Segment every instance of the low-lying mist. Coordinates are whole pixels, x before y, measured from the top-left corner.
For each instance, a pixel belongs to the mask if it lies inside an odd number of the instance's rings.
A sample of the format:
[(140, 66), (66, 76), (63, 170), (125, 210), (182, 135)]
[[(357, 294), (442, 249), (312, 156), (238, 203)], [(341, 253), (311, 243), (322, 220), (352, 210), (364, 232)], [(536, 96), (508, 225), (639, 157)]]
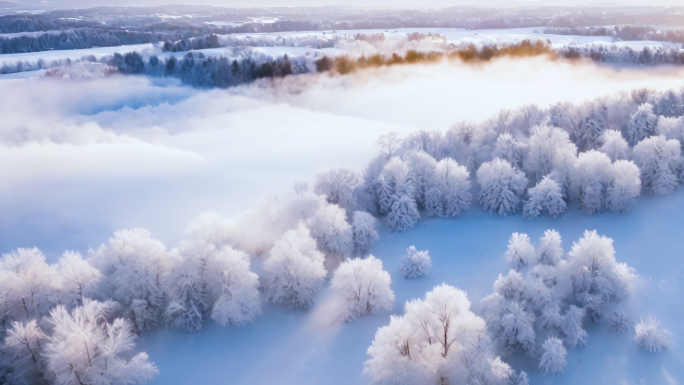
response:
[(3, 120), (0, 130), (0, 213), (0, 250), (5, 252), (14, 248), (39, 246), (53, 259), (67, 248), (81, 250), (99, 245), (117, 228), (144, 227), (170, 247), (177, 245), (187, 222), (203, 211), (215, 211), (234, 217), (254, 206), (260, 196), (285, 192), (297, 181), (310, 181), (318, 170), (339, 166), (361, 169), (375, 152), (375, 138), (389, 131), (406, 133), (422, 129), (447, 130), (452, 123), (464, 120), (482, 121), (503, 108), (510, 109), (533, 103), (544, 107), (560, 101), (576, 102), (645, 86), (659, 90), (684, 86), (683, 68), (615, 69), (582, 62), (555, 62), (538, 57), (522, 59), (500, 59), (472, 66), (450, 62), (364, 69), (349, 75), (309, 74), (266, 80), (225, 90), (202, 90), (183, 86), (178, 81), (134, 76), (113, 76), (97, 80), (68, 82), (51, 79), (0, 82), (0, 92), (8, 96), (0, 107)]

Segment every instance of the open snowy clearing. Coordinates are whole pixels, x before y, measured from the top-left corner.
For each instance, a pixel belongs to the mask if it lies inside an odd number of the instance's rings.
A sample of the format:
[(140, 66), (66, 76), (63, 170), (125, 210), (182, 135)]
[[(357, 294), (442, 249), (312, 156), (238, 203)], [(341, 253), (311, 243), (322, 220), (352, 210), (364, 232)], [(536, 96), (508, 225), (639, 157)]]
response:
[[(684, 230), (681, 226), (681, 218), (684, 213), (684, 190), (665, 197), (641, 197), (632, 212), (625, 214), (606, 213), (588, 217), (573, 207), (560, 220), (543, 217), (529, 222), (520, 216), (498, 217), (471, 208), (460, 220), (420, 220), (414, 228), (402, 233), (381, 232), (380, 241), (370, 252), (383, 261), (384, 267), (391, 275), (396, 299), (392, 313), (403, 314), (403, 305), (407, 300), (423, 297), (425, 292), (444, 282), (466, 290), (476, 312), (481, 298), (491, 292), (492, 283), (500, 273), (505, 274), (510, 267), (503, 256), (509, 236), (514, 232), (528, 233), (535, 245), (546, 229), (554, 228), (561, 234), (565, 251), (582, 236), (585, 229), (596, 229), (598, 233), (613, 238), (618, 262), (625, 262), (639, 273), (637, 289), (621, 306), (630, 317), (632, 328), (620, 336), (607, 326), (585, 325), (589, 335), (586, 347), (568, 349), (568, 365), (558, 377), (544, 376), (519, 357), (514, 362), (523, 362), (522, 366), (513, 365), (516, 370), (527, 370), (532, 384), (569, 384), (590, 383), (613, 384), (677, 384), (684, 380), (684, 327), (681, 322), (684, 299), (682, 292), (684, 261), (676, 255), (684, 245)], [(265, 305), (263, 314), (252, 323), (242, 327), (221, 327), (211, 322), (201, 332), (192, 335), (165, 329), (154, 332), (140, 339), (139, 348), (147, 352), (161, 371), (154, 384), (221, 384), (230, 379), (230, 384), (366, 384), (371, 380), (362, 373), (367, 350), (378, 327), (388, 324), (390, 312), (362, 317), (347, 324), (334, 323), (325, 316), (327, 285), (308, 312), (295, 312)], [(634, 340), (633, 323), (654, 314), (673, 335), (672, 349), (660, 354), (653, 354), (640, 349)], [(429, 250), (434, 265), (430, 276), (413, 280), (403, 279), (399, 269), (399, 260), (409, 245)], [(251, 264), (258, 273), (262, 259), (256, 257)]]

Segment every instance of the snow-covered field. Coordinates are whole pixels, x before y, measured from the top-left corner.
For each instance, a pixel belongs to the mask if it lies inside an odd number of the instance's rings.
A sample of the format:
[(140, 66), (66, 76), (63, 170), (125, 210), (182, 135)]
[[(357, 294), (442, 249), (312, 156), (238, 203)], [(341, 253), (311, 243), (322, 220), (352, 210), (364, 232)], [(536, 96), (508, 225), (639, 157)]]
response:
[[(263, 315), (244, 327), (222, 327), (212, 324), (194, 335), (163, 329), (143, 337), (138, 347), (148, 352), (161, 371), (154, 384), (259, 384), (320, 384), (343, 385), (366, 384), (371, 380), (362, 374), (366, 353), (377, 328), (387, 324), (391, 313), (402, 314), (404, 302), (422, 296), (436, 285), (445, 282), (467, 291), (474, 308), (483, 297), (491, 292), (491, 286), (499, 273), (505, 274), (511, 266), (504, 259), (508, 239), (513, 232), (526, 232), (535, 244), (546, 229), (553, 228), (561, 234), (565, 251), (582, 236), (585, 229), (596, 229), (599, 233), (613, 238), (617, 259), (635, 268), (639, 276), (638, 290), (624, 305), (634, 322), (653, 313), (674, 336), (672, 349), (660, 354), (649, 353), (639, 348), (634, 340), (634, 329), (620, 336), (605, 325), (588, 327), (587, 347), (568, 349), (568, 365), (559, 377), (543, 376), (533, 367), (520, 367), (528, 372), (531, 384), (674, 384), (684, 381), (684, 327), (680, 321), (684, 304), (682, 293), (684, 261), (677, 256), (684, 244), (684, 228), (680, 225), (684, 211), (684, 190), (670, 196), (640, 198), (636, 208), (628, 214), (602, 214), (588, 217), (573, 208), (561, 219), (541, 218), (529, 221), (519, 216), (499, 217), (475, 209), (454, 220), (426, 220), (418, 222), (414, 228), (402, 233), (382, 231), (380, 241), (370, 252), (383, 261), (384, 267), (391, 275), (396, 299), (393, 311), (359, 318), (348, 324), (331, 324), (324, 316), (327, 287), (317, 298), (312, 310), (295, 312), (265, 305)], [(409, 245), (429, 250), (433, 264), (431, 275), (409, 281), (401, 276), (399, 261)]]

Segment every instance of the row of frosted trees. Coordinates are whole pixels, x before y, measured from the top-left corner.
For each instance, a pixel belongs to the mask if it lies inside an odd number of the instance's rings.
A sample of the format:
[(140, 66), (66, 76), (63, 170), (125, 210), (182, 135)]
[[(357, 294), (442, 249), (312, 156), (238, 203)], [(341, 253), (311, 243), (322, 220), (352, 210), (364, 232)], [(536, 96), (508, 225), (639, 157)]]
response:
[(580, 210), (589, 215), (605, 211), (625, 212), (632, 208), (642, 191), (658, 195), (671, 194), (683, 180), (684, 160), (681, 155), (681, 144), (684, 137), (684, 100), (680, 91), (656, 92), (643, 89), (609, 98), (601, 98), (579, 105), (560, 103), (544, 109), (529, 105), (515, 111), (503, 111), (481, 124), (463, 122), (455, 125), (445, 133), (422, 131), (411, 134), (402, 139), (395, 133), (384, 135), (378, 142), (381, 152), (367, 167), (362, 174), (349, 170), (334, 170), (327, 174), (331, 181), (321, 193), (345, 196), (344, 207), (361, 209), (376, 215), (386, 215), (389, 227), (393, 230), (402, 231), (413, 225), (421, 215), (458, 218), (476, 201), (482, 209), (494, 214), (509, 215), (519, 212), (531, 219), (543, 214), (559, 217), (575, 202)]
[[(235, 225), (219, 215), (211, 213), (201, 215), (188, 226), (186, 238), (179, 247), (169, 250), (144, 229), (120, 230), (105, 244), (83, 256), (75, 252), (66, 252), (56, 264), (48, 264), (39, 249), (18, 249), (1, 257), (0, 265), (0, 382), (6, 384), (143, 384), (158, 372), (144, 352), (131, 357), (137, 335), (164, 325), (189, 332), (197, 332), (209, 318), (221, 325), (244, 325), (260, 314), (263, 300), (285, 308), (300, 309), (309, 308), (328, 275), (326, 260), (338, 261), (339, 266), (331, 276), (331, 289), (337, 302), (336, 313), (340, 320), (350, 321), (362, 315), (390, 308), (394, 300), (388, 273), (384, 271), (380, 260), (368, 255), (369, 248), (379, 239), (374, 216), (361, 211), (349, 212), (306, 187), (299, 184), (293, 193), (267, 200)], [(261, 277), (252, 271), (249, 254), (266, 256)], [(316, 188), (326, 184), (321, 175)]]

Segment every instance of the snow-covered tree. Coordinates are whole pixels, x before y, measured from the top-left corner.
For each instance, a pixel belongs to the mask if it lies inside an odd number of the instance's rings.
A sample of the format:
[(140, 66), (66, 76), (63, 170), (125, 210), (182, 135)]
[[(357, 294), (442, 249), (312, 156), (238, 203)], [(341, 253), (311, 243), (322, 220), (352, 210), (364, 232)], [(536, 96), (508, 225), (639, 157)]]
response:
[(119, 302), (125, 306), (136, 331), (140, 332), (150, 329), (161, 321), (161, 315), (166, 303), (164, 286), (173, 263), (173, 257), (166, 249), (162, 243), (152, 238), (147, 230), (139, 229), (117, 231), (109, 241), (107, 245), (103, 245), (95, 251), (92, 259), (94, 264), (103, 274), (103, 291), (106, 296)]
[(554, 266), (559, 263), (564, 253), (562, 246), (562, 240), (560, 234), (554, 230), (546, 230), (540, 239), (540, 243), (537, 249), (537, 261), (540, 263)]
[[(46, 371), (46, 363), (43, 354), (43, 347), (46, 342), (47, 337), (40, 328), (35, 319), (24, 323), (20, 322), (13, 322), (5, 337), (4, 344), (0, 344), (0, 383), (11, 385), (12, 384), (43, 384), (48, 382), (50, 378)], [(3, 370), (4, 367), (9, 370)]]
[(563, 369), (567, 363), (566, 359), (567, 351), (563, 345), (563, 341), (558, 338), (550, 336), (542, 345), (542, 354), (539, 367), (543, 372), (544, 374), (549, 373), (555, 375), (563, 372)]
[(560, 184), (564, 191), (569, 187), (569, 180), (572, 169), (577, 156), (577, 149), (576, 145), (572, 143), (567, 132), (558, 127), (552, 127), (544, 125), (532, 128), (529, 144), (529, 151), (524, 160), (523, 168), (537, 182), (541, 181), (543, 177), (552, 175), (554, 180)]
[(518, 349), (528, 352), (534, 348), (535, 344), (536, 334), (534, 329), (535, 315), (527, 306), (525, 301), (520, 292), (525, 290), (524, 283), (520, 281), (521, 277), (517, 272), (512, 271), (505, 277), (500, 275), (494, 286), (495, 293), (483, 298), (483, 313), (493, 337), (504, 355), (508, 356)]
[(529, 264), (535, 260), (535, 250), (530, 241), (530, 239), (527, 234), (521, 234), (516, 232), (512, 234), (509, 240), (507, 250), (505, 254), (507, 260), (517, 268)]
[(387, 217), (389, 227), (393, 231), (404, 231), (413, 226), (418, 220), (420, 216), (415, 200), (406, 195), (402, 195), (399, 199), (395, 201)]
[(356, 211), (353, 215), (352, 225), (353, 237), (353, 254), (356, 256), (363, 256), (367, 255), (371, 248), (379, 239), (379, 235), (376, 229), (377, 221), (371, 214), (361, 211)]
[(663, 136), (652, 136), (641, 141), (634, 148), (634, 152), (633, 157), (635, 162), (641, 170), (642, 182), (642, 186), (655, 194), (659, 195), (672, 194), (679, 183), (679, 174), (681, 171), (684, 160), (681, 155), (680, 142), (674, 139), (668, 140)]
[(285, 233), (274, 245), (270, 252), (270, 256), (264, 263), (263, 287), (269, 301), (275, 304), (290, 307), (294, 309), (309, 307), (313, 301), (313, 297), (317, 292), (325, 277), (324, 256), (317, 248), (315, 240), (311, 236), (309, 230), (301, 223), (298, 227)]
[(632, 115), (626, 131), (627, 139), (631, 145), (635, 145), (645, 138), (655, 135), (658, 122), (658, 116), (654, 114), (652, 104), (646, 103), (639, 106), (638, 110)]
[(586, 345), (586, 340), (588, 336), (587, 332), (582, 327), (583, 321), (585, 314), (585, 310), (574, 305), (570, 305), (563, 317), (561, 325), (561, 329), (565, 336), (565, 342), (572, 347)]
[(533, 219), (546, 212), (554, 218), (560, 217), (567, 209), (567, 203), (565, 202), (562, 187), (555, 181), (548, 177), (544, 177), (536, 186), (529, 189), (528, 192), (529, 199), (523, 204), (523, 216), (528, 219)]
[(80, 253), (71, 251), (67, 251), (61, 257), (57, 265), (57, 274), (60, 280), (60, 283), (65, 296), (62, 303), (81, 306), (85, 298), (92, 298), (96, 292), (99, 282), (102, 277), (101, 273), (87, 261), (83, 259)]
[(527, 186), (528, 181), (524, 173), (514, 168), (506, 161), (498, 158), (491, 161), (483, 163), (477, 171), (477, 179), (480, 186), (479, 201), (484, 210), (502, 215), (507, 215), (516, 212), (522, 194)]
[(517, 168), (522, 168), (523, 153), (525, 149), (524, 143), (518, 141), (509, 133), (502, 133), (497, 138), (492, 154), (492, 158), (500, 158), (507, 161), (513, 166)]
[(460, 217), (462, 213), (470, 207), (472, 197), (469, 191), (471, 186), (467, 169), (459, 165), (451, 158), (446, 158), (438, 162), (435, 168), (433, 177), (426, 193), (425, 200), (425, 207), (428, 215), (434, 215), (442, 217)]
[(2, 329), (9, 327), (10, 322), (14, 320), (28, 321), (32, 319), (36, 319), (47, 315), (50, 308), (56, 304), (59, 299), (60, 289), (56, 274), (56, 269), (45, 262), (45, 256), (36, 248), (28, 249), (20, 248), (8, 254), (3, 254), (0, 260), (0, 296), (1, 302), (0, 325)]
[(429, 274), (432, 267), (431, 259), (427, 250), (422, 251), (416, 250), (415, 246), (411, 246), (406, 250), (406, 254), (402, 258), (400, 264), (400, 268), (404, 277), (409, 279), (418, 278)]
[(610, 302), (623, 299), (627, 296), (630, 283), (634, 277), (634, 270), (625, 264), (617, 263), (613, 246), (613, 240), (604, 236), (599, 236), (596, 231), (585, 231), (583, 238), (573, 245), (571, 250), (568, 254), (567, 275), (571, 279), (573, 296), (579, 305), (585, 307), (587, 312), (594, 320), (598, 321), (607, 313)]
[(122, 385), (135, 384), (143, 384), (152, 379), (158, 372), (155, 366), (149, 362), (147, 353), (138, 353), (127, 360), (126, 358), (135, 347), (136, 338), (128, 321), (121, 318), (109, 322), (111, 304), (89, 300), (85, 300), (83, 306), (76, 308), (70, 313), (61, 305), (51, 311), (49, 319), (53, 332), (45, 346), (44, 354), (47, 360), (47, 368), (55, 378), (56, 383), (65, 385), (102, 384)]
[(613, 178), (611, 183), (607, 190), (606, 197), (606, 201), (608, 208), (612, 211), (621, 212), (625, 212), (632, 208), (636, 202), (635, 198), (639, 196), (641, 191), (641, 181), (639, 168), (632, 161), (622, 160), (618, 160), (613, 163)]
[(391, 279), (389, 274), (383, 270), (382, 261), (372, 256), (365, 259), (357, 258), (343, 262), (336, 270), (331, 281), (331, 288), (336, 299), (340, 301), (342, 317), (345, 321), (350, 322), (363, 315), (376, 313), (381, 310), (390, 310), (394, 302), (394, 294), (390, 287)]
[(615, 311), (611, 319), (611, 325), (614, 330), (619, 334), (625, 333), (629, 329), (630, 325), (629, 321), (623, 309), (619, 311)]
[(611, 161), (626, 159), (629, 157), (630, 149), (628, 143), (623, 137), (620, 131), (616, 130), (606, 130), (603, 134), (601, 140), (602, 145), (599, 150), (610, 157)]
[(650, 352), (662, 352), (662, 351), (670, 348), (670, 333), (666, 330), (660, 328), (659, 321), (650, 315), (649, 319), (645, 321), (642, 319), (635, 327), (635, 341), (638, 343), (640, 347)]
[(314, 193), (326, 196), (328, 203), (337, 205), (345, 210), (350, 214), (357, 209), (354, 193), (356, 188), (360, 186), (362, 182), (361, 176), (355, 171), (344, 168), (337, 168), (318, 174), (314, 188)]
[(591, 149), (591, 151), (580, 153), (576, 165), (572, 178), (572, 183), (574, 195), (578, 200), (580, 209), (586, 214), (591, 215), (603, 211), (606, 205), (605, 196), (607, 188), (613, 177), (612, 173), (613, 169), (609, 157), (600, 152)]
[(446, 383), (466, 383), (497, 384), (508, 383), (513, 374), (510, 367), (491, 354), (491, 342), (487, 337), (485, 321), (470, 311), (470, 304), (465, 293), (451, 286), (444, 284), (427, 293), (424, 300), (412, 300), (405, 305), (405, 315), (391, 318), (390, 324), (379, 329), (372, 344), (368, 350), (369, 359), (365, 365), (374, 382), (380, 384), (419, 384), (434, 385)]
[(319, 249), (324, 252), (334, 254), (339, 254), (345, 256), (351, 255), (354, 246), (352, 226), (346, 221), (346, 211), (336, 205), (327, 204), (320, 208), (313, 217), (307, 221), (307, 226), (310, 230), (312, 236), (316, 239)]
[[(259, 312), (261, 306), (258, 289), (258, 276), (250, 270), (250, 262), (249, 257), (245, 252), (236, 250), (229, 247), (224, 247), (210, 259), (209, 271), (210, 269), (209, 279), (212, 296), (215, 300), (211, 312), (211, 318), (221, 325), (232, 324), (240, 326), (252, 321)], [(291, 267), (295, 269), (303, 265), (296, 266), (285, 264), (284, 269)], [(310, 238), (295, 246), (302, 246), (305, 242), (308, 247)], [(299, 251), (309, 255), (313, 252), (304, 252), (302, 247)], [(305, 274), (298, 276), (306, 280)], [(295, 251), (294, 248), (287, 251)], [(266, 263), (264, 267), (266, 272)]]
[(586, 151), (598, 149), (600, 146), (600, 139), (607, 126), (606, 118), (604, 114), (605, 109), (601, 105), (601, 101), (592, 101), (584, 104), (581, 108), (582, 119), (577, 127), (577, 131), (573, 132), (575, 141), (581, 151)]
[(377, 141), (377, 144), (381, 152), (388, 160), (392, 158), (399, 147), (402, 141), (398, 133), (393, 131), (379, 137)]
[(169, 286), (168, 294), (169, 302), (163, 314), (164, 320), (172, 329), (180, 329), (192, 333), (200, 330), (203, 323), (203, 317), (208, 311), (209, 306), (205, 292), (206, 284), (202, 272), (194, 259), (187, 258), (173, 268), (170, 276), (170, 280), (173, 284)]
[(437, 161), (430, 155), (423, 151), (416, 152), (412, 152), (407, 155), (408, 160), (407, 160), (411, 170), (412, 176), (415, 186), (415, 197), (417, 202), (423, 206), (426, 204), (426, 193), (431, 187), (434, 178)]
[(680, 141), (680, 144), (684, 139), (684, 117), (671, 118), (660, 116), (658, 122), (656, 129), (656, 134), (659, 135), (664, 136), (668, 139), (675, 139)]
[(493, 292), (500, 294), (503, 298), (510, 299), (521, 300), (527, 289), (527, 284), (521, 273), (515, 270), (511, 269), (506, 276), (499, 274), (499, 276), (493, 285)]

